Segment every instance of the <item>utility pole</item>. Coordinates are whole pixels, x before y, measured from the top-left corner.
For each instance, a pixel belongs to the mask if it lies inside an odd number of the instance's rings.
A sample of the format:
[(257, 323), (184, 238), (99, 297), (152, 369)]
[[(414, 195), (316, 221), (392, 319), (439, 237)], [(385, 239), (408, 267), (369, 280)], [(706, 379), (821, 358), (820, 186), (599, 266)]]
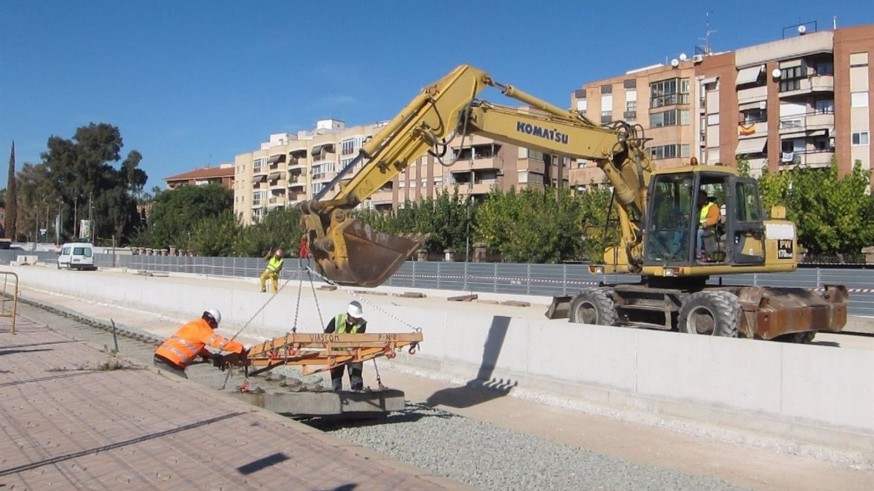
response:
[(93, 192), (89, 192), (89, 227), (88, 231), (89, 233), (88, 242), (93, 243), (94, 232), (93, 213)]

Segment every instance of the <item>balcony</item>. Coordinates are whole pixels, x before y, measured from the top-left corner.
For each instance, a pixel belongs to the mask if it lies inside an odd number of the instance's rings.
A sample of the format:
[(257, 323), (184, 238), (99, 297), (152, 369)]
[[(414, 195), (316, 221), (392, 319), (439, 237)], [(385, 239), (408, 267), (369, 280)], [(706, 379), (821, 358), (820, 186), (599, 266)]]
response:
[(391, 189), (387, 191), (380, 191), (375, 193), (370, 197), (371, 201), (374, 206), (385, 205), (392, 205), (392, 199), (393, 193)]
[(780, 119), (779, 130), (781, 138), (797, 138), (817, 136), (823, 136), (834, 131), (834, 113), (808, 113), (796, 115), (785, 116)]
[(453, 184), (458, 186), (459, 195), (478, 195), (487, 194), (491, 191), (493, 187), (498, 185), (497, 180), (482, 180), (480, 181), (476, 181), (472, 186), (467, 182), (457, 182)]
[(809, 81), (810, 85), (810, 90), (814, 92), (834, 92), (834, 76), (830, 75), (819, 75), (810, 77)]
[(752, 138), (767, 135), (767, 122), (756, 122), (748, 124), (740, 123), (738, 125), (738, 136), (739, 140), (748, 138)]
[(290, 176), (287, 182), (288, 189), (302, 188), (301, 189), (305, 188), (306, 184), (306, 180), (300, 175), (294, 175)]
[(835, 127), (834, 114), (832, 113), (816, 113), (807, 115), (806, 120), (806, 125), (807, 129), (831, 129)]
[(737, 93), (739, 105), (752, 102), (766, 101), (767, 97), (767, 86), (762, 86), (739, 90)]
[(781, 153), (780, 165), (783, 169), (790, 168), (797, 166), (804, 166), (818, 168), (829, 166), (834, 156), (834, 150), (808, 150), (810, 151), (792, 152), (785, 152)]
[(796, 96), (805, 95), (816, 92), (819, 93), (834, 93), (834, 77), (831, 75), (819, 75), (798, 79), (797, 89), (782, 91), (778, 94), (782, 98), (787, 98)]
[(542, 160), (530, 159), (518, 159), (518, 170), (521, 171), (527, 170), (528, 172), (533, 173), (543, 174), (545, 171), (545, 164)]
[(473, 160), (467, 159), (460, 159), (448, 168), (454, 173), (462, 173), (467, 172), (470, 170), (480, 170), (499, 169), (504, 163), (495, 157), (488, 158), (474, 158)]

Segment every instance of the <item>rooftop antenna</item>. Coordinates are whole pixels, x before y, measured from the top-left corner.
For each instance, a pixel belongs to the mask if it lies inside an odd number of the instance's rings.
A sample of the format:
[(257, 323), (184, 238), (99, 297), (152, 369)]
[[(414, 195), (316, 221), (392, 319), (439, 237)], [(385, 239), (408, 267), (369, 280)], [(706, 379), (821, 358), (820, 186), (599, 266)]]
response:
[(710, 10), (705, 13), (705, 38), (697, 38), (705, 43), (701, 46), (701, 50), (703, 55), (708, 55), (712, 54), (712, 49), (710, 45), (710, 39), (711, 35), (716, 33), (719, 30), (710, 29), (709, 17), (714, 11)]

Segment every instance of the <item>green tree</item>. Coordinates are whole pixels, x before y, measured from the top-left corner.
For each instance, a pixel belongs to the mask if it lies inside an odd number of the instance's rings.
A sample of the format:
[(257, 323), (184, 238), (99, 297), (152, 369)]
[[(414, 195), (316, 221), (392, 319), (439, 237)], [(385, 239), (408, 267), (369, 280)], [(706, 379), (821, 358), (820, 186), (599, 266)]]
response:
[(25, 163), (16, 179), (19, 191), (17, 202), (23, 212), (18, 216), (19, 228), (19, 233), (30, 238), (32, 233), (33, 240), (37, 242), (40, 238), (36, 232), (38, 228), (47, 228), (47, 223), (53, 215), (52, 211), (58, 209), (55, 201), (51, 182), (48, 177), (48, 170), (45, 165)]
[[(615, 226), (608, 226), (608, 213), (612, 197), (612, 191), (605, 187), (591, 187), (585, 192), (577, 196), (581, 203), (581, 215), (580, 219), (582, 235), (581, 255), (583, 259), (593, 262), (603, 261), (603, 254), (606, 247), (618, 244), (620, 236), (619, 228)], [(618, 216), (614, 205), (610, 223), (617, 223)]]
[(137, 245), (158, 248), (173, 246), (184, 249), (193, 249), (192, 237), (199, 222), (204, 219), (216, 217), (232, 208), (233, 196), (231, 191), (217, 184), (211, 184), (204, 186), (185, 186), (160, 194), (153, 203), (149, 217), (147, 228), (141, 231), (136, 241)]
[(199, 256), (221, 257), (234, 256), (236, 252), (235, 248), (243, 228), (235, 218), (232, 210), (226, 210), (216, 215), (203, 218), (194, 225), (191, 241), (191, 248)]
[(15, 161), (15, 149), (13, 140), (11, 148), (9, 163), (6, 198), (8, 198), (5, 215), (5, 223), (6, 233), (5, 237), (11, 238), (15, 240), (17, 231), (18, 201), (17, 184), (16, 180)]
[(774, 174), (765, 172), (760, 180), (764, 205), (768, 208), (775, 204), (785, 204), (788, 211), (788, 218), (796, 224), (799, 242), (813, 255), (858, 254), (861, 248), (870, 244), (874, 233), (868, 219), (872, 212), (871, 198), (865, 192), (869, 184), (869, 172), (861, 168), (861, 162), (857, 161), (850, 173), (842, 177), (838, 176), (837, 163), (834, 159), (828, 168), (816, 168), (800, 166)]
[[(43, 163), (48, 167), (50, 181), (54, 187), (55, 195), (60, 197), (67, 208), (72, 209), (74, 213), (64, 214), (65, 223), (71, 224), (70, 230), (75, 230), (77, 220), (90, 217), (94, 220), (94, 236), (108, 241), (110, 237), (118, 237), (123, 243), (138, 225), (139, 218), (136, 212), (136, 198), (147, 180), (147, 174), (138, 167), (143, 155), (133, 149), (122, 162), (120, 154), (123, 143), (119, 128), (105, 123), (96, 124), (92, 123), (77, 129), (73, 138), (69, 139), (53, 136), (48, 139), (48, 151), (42, 154)], [(119, 163), (118, 169), (113, 165)]]
[(240, 233), (236, 237), (233, 248), (234, 254), (241, 256), (262, 256), (276, 247), (282, 247), (287, 255), (296, 253), (302, 233), (301, 224), (301, 213), (296, 207), (287, 209), (276, 209), (268, 213), (260, 222), (241, 229)]
[(582, 224), (583, 212), (582, 201), (572, 195), (568, 188), (557, 190), (541, 190), (525, 189), (519, 192), (512, 189), (508, 192), (493, 191), (478, 209), (476, 215), (475, 226), (478, 238), (485, 243), (490, 251), (499, 253), (506, 261), (517, 262), (551, 263), (579, 259), (582, 252)]

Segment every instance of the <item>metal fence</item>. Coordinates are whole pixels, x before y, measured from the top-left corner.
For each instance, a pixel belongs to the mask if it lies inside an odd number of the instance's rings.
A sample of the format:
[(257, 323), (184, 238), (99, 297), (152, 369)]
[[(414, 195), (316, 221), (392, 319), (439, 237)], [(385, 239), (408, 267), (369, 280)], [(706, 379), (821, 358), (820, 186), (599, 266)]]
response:
[[(402, 288), (437, 289), (473, 292), (547, 296), (572, 294), (584, 287), (607, 283), (637, 282), (640, 277), (633, 275), (591, 275), (584, 264), (535, 264), (408, 261), (389, 280), (385, 285)], [(826, 268), (801, 268), (791, 273), (743, 274), (711, 278), (709, 283), (716, 284), (721, 280), (726, 284), (818, 289), (829, 284), (844, 284), (850, 291), (849, 315), (874, 316), (874, 269)], [(214, 276), (258, 278), (265, 268), (265, 262), (259, 258), (156, 256), (122, 254), (95, 254), (95, 263), (98, 268), (117, 267), (154, 272), (177, 272)], [(57, 254), (50, 252), (7, 251), (0, 251), (0, 261), (7, 264), (19, 254), (37, 255), (41, 261), (56, 263)], [(292, 281), (308, 277), (296, 258), (287, 259), (280, 279)]]

